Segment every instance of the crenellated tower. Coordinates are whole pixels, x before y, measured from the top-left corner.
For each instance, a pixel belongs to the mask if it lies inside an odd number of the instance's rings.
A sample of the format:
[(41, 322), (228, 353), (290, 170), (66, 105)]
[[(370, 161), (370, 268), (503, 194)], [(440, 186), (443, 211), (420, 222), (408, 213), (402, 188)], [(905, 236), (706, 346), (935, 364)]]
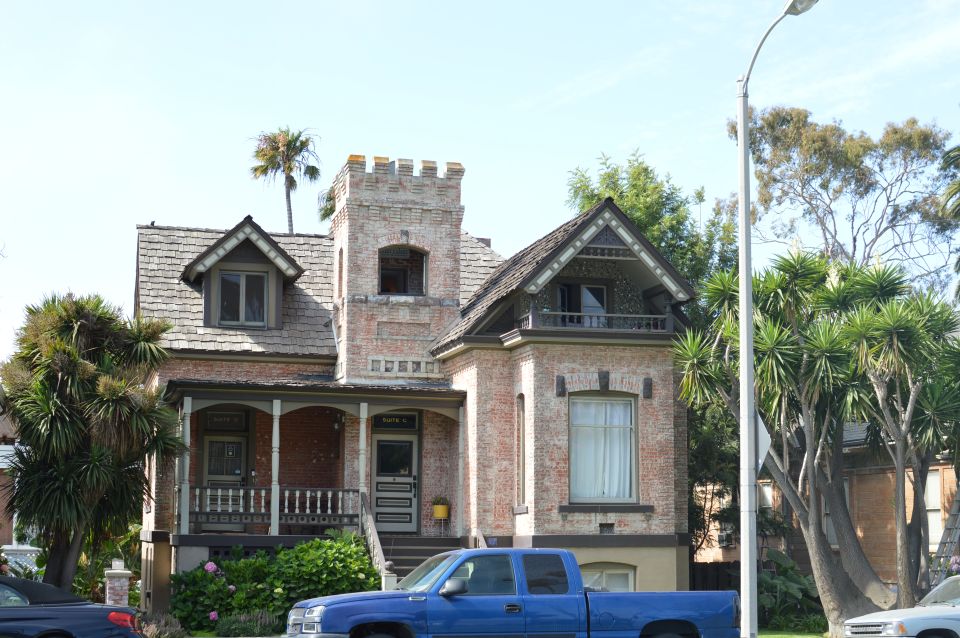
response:
[(379, 383), (441, 380), (440, 365), (428, 352), (432, 342), (457, 318), (459, 302), (461, 224), (464, 210), (461, 201), (462, 164), (447, 162), (444, 174), (439, 176), (436, 162), (422, 160), (419, 176), (414, 174), (413, 160), (375, 157), (371, 172), (363, 155), (352, 155), (334, 180), (335, 210), (331, 225), (334, 242), (334, 292), (338, 346), (337, 380), (348, 383)]

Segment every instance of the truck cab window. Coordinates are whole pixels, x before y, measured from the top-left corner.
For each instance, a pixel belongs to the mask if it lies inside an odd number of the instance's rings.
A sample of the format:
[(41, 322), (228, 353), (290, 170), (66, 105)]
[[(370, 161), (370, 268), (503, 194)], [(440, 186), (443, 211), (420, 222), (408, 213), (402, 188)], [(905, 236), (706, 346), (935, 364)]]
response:
[(467, 595), (511, 595), (516, 594), (516, 589), (512, 565), (510, 557), (506, 555), (494, 555), (490, 556), (476, 556), (465, 561), (457, 569), (451, 577), (466, 580), (467, 586)]
[(523, 566), (526, 577), (528, 593), (533, 595), (552, 594), (569, 594), (569, 583), (565, 567), (560, 554), (529, 554), (523, 556)]

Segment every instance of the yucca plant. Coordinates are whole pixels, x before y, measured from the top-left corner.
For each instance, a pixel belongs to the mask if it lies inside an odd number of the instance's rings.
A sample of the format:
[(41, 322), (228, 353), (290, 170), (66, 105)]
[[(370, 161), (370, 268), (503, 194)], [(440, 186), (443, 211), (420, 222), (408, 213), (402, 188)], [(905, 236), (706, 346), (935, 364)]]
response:
[(119, 310), (96, 295), (77, 297), (70, 294), (50, 296), (37, 305), (26, 307), (26, 321), (18, 333), (16, 353), (0, 370), (5, 406), (17, 429), (18, 443), (10, 467), (14, 479), (8, 488), (9, 506), (21, 524), (34, 528), (48, 555), (44, 581), (66, 590), (71, 588), (84, 542), (97, 546), (100, 538), (122, 534), (141, 515), (144, 498), (150, 498), (144, 467), (151, 456), (161, 465), (170, 462), (183, 448), (177, 433), (177, 415), (162, 399), (163, 389), (147, 383), (168, 355), (158, 342), (168, 326), (164, 322), (124, 319)]

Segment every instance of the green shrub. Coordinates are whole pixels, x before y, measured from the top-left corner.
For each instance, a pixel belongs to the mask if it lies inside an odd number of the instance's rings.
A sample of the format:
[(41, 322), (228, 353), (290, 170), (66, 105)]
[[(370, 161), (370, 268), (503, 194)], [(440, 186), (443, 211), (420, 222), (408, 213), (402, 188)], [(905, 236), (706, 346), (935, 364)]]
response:
[(226, 637), (247, 637), (270, 636), (283, 630), (283, 615), (277, 616), (263, 610), (251, 613), (237, 614), (223, 617), (217, 622), (215, 632), (217, 636)]
[(802, 574), (793, 560), (778, 550), (768, 549), (765, 558), (774, 564), (774, 572), (761, 572), (758, 579), (758, 613), (760, 624), (764, 628), (791, 630), (796, 629), (794, 625), (801, 622), (810, 623), (810, 617), (820, 617), (826, 622), (813, 578)]
[(202, 565), (190, 571), (173, 576), (171, 611), (188, 630), (215, 629), (224, 619), (263, 612), (274, 618), (283, 618), (296, 601), (313, 597), (376, 589), (380, 583), (361, 538), (351, 533), (342, 533), (328, 539), (315, 539), (287, 549), (279, 549), (273, 558), (261, 552), (250, 558), (240, 558)]
[(142, 633), (145, 638), (189, 638), (188, 632), (183, 629), (179, 621), (174, 617), (168, 614), (161, 614), (147, 614), (141, 619), (143, 626)]

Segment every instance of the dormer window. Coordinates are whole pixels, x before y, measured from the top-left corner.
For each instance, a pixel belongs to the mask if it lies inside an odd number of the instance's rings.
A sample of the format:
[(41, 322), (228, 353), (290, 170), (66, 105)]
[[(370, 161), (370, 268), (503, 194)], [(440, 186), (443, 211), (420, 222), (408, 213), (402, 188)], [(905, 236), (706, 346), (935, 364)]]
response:
[(266, 273), (239, 272), (220, 272), (219, 324), (227, 326), (251, 326), (262, 327), (266, 326), (267, 278)]
[(426, 254), (406, 246), (390, 246), (379, 250), (379, 294), (392, 295), (426, 295)]

